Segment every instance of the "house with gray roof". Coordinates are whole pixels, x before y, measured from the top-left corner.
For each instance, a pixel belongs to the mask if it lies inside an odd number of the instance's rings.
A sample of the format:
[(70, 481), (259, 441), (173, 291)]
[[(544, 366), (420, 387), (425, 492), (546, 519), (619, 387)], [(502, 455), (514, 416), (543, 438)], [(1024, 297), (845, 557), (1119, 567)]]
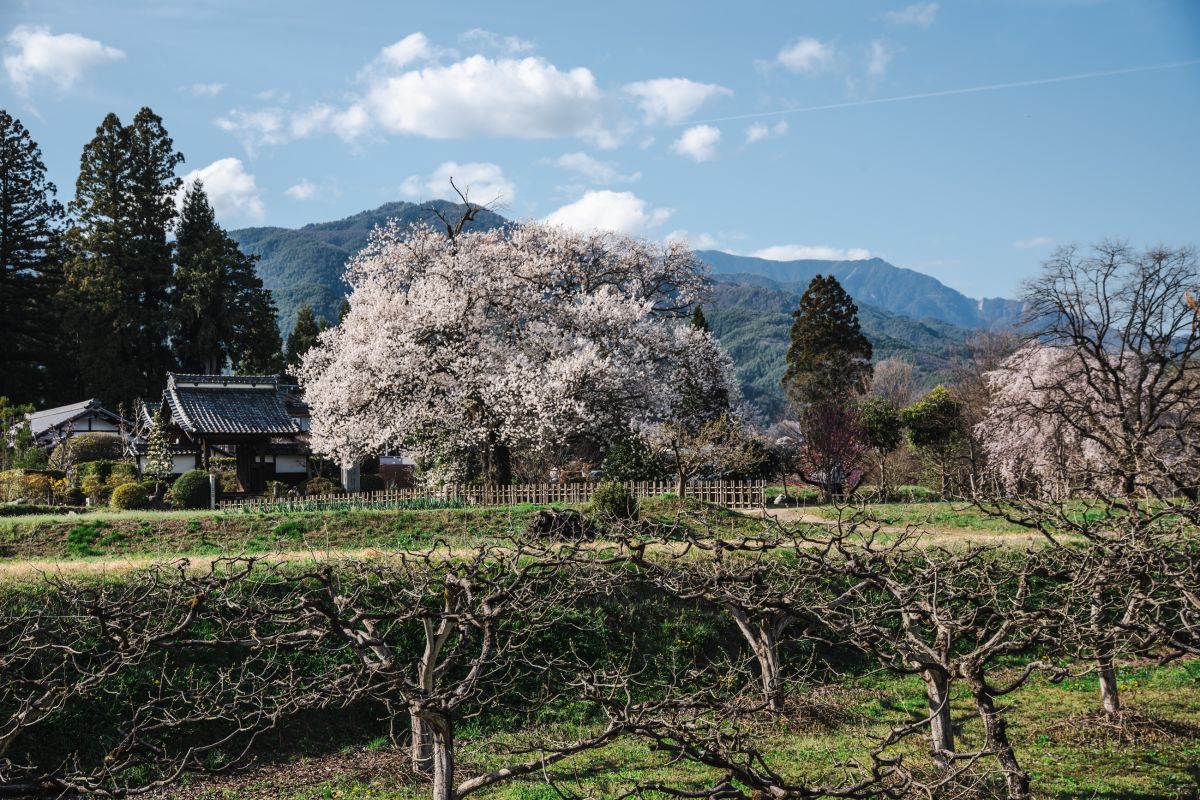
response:
[[(169, 450), (177, 472), (206, 468), (213, 457), (234, 458), (240, 490), (250, 494), (263, 493), (268, 481), (298, 484), (309, 476), (308, 406), (281, 387), (277, 376), (240, 376), (169, 373), (161, 403), (145, 403), (141, 422), (142, 429), (148, 429), (156, 415), (165, 421)], [(140, 436), (133, 446), (141, 468), (145, 467), (147, 441)]]
[(93, 398), (72, 404), (33, 412), (25, 416), (30, 426), (30, 433), (36, 444), (42, 447), (51, 447), (73, 436), (85, 433), (119, 436), (130, 428), (130, 423), (117, 414), (104, 407), (100, 400)]

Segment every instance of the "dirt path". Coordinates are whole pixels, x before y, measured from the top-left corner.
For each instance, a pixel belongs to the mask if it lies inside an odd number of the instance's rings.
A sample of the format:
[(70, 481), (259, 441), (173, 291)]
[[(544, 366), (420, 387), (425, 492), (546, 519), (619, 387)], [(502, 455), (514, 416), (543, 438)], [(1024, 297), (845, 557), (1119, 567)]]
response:
[[(929, 543), (965, 543), (972, 542), (982, 544), (1023, 544), (1043, 541), (1040, 534), (1024, 531), (985, 531), (970, 529), (923, 525), (916, 525), (922, 532), (922, 541)], [(763, 511), (751, 512), (740, 512), (745, 516), (764, 517), (775, 520), (783, 524), (793, 524), (800, 523), (828, 527), (835, 527), (838, 522), (801, 508), (782, 508), (774, 509), (769, 507)], [(884, 533), (898, 535), (906, 532), (910, 529), (903, 525), (880, 525), (879, 530)]]

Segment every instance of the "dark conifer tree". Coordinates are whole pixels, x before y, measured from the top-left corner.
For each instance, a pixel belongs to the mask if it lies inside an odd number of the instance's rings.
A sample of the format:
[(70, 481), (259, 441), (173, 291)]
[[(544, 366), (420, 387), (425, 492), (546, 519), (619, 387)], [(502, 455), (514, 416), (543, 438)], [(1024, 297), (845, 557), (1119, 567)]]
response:
[(319, 324), (311, 306), (306, 304), (299, 309), (295, 324), (287, 339), (286, 352), (287, 367), (290, 373), (294, 375), (304, 354), (315, 344), (319, 333), (328, 326), (323, 321)]
[(792, 401), (802, 405), (827, 402), (842, 403), (866, 388), (871, 372), (872, 346), (860, 329), (856, 305), (834, 277), (817, 275), (810, 283), (793, 315), (794, 319), (783, 385)]
[(241, 374), (277, 373), (282, 366), (281, 343), (274, 302), (255, 271), (256, 257), (244, 255), (217, 222), (201, 183), (197, 181), (186, 190), (176, 232), (176, 267), (174, 279), (171, 343), (175, 359), (184, 371), (218, 374), (228, 365)]
[(57, 187), (47, 180), (39, 148), (21, 122), (0, 109), (0, 344), (0, 394), (18, 402), (43, 406), (64, 402), (74, 387), (63, 342), (61, 311), (57, 296), (62, 284), (61, 256), (63, 209), (55, 197)]
[(76, 220), (67, 238), (72, 252), (65, 269), (70, 321), (84, 392), (114, 404), (157, 394), (172, 363), (167, 338), (170, 319), (169, 292), (172, 272), (172, 246), (167, 238), (175, 217), (174, 198), (180, 183), (173, 171), (182, 160), (156, 114), (143, 108), (130, 126), (123, 126), (116, 114), (108, 114), (83, 152), (74, 202), (69, 207)]
[(711, 330), (704, 315), (701, 307), (697, 306), (693, 313), (691, 322), (694, 328), (708, 332), (712, 331)]

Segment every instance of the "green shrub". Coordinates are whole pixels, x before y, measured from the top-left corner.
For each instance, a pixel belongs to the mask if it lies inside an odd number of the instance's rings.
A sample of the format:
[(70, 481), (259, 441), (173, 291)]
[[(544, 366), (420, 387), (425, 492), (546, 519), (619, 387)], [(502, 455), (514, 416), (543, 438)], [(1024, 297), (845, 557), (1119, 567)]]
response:
[(342, 487), (328, 478), (320, 477), (314, 477), (306, 482), (303, 486), (303, 491), (306, 496), (318, 495), (327, 495), (342, 492)]
[(208, 508), (210, 503), (210, 491), (209, 476), (207, 472), (202, 470), (192, 470), (183, 474), (175, 481), (170, 490), (170, 497), (173, 505), (183, 508)]
[(893, 488), (890, 493), (889, 499), (895, 502), (915, 503), (936, 502), (942, 499), (940, 494), (936, 491), (920, 485), (901, 485)]
[(364, 492), (371, 492), (384, 490), (387, 486), (384, 480), (379, 474), (365, 474), (360, 476), (360, 490)]
[(53, 447), (49, 460), (51, 465), (61, 469), (74, 464), (104, 460), (120, 460), (123, 455), (123, 444), (119, 436), (113, 434), (91, 433), (80, 433)]
[(662, 461), (640, 437), (631, 437), (614, 443), (605, 454), (601, 467), (605, 478), (614, 481), (654, 481), (662, 479), (669, 473)]
[(135, 482), (129, 482), (116, 487), (111, 494), (111, 505), (115, 508), (124, 510), (145, 508), (149, 506), (149, 486)]
[(639, 505), (636, 496), (622, 484), (608, 481), (598, 484), (593, 494), (590, 507), (592, 515), (601, 519), (636, 520), (639, 515)]

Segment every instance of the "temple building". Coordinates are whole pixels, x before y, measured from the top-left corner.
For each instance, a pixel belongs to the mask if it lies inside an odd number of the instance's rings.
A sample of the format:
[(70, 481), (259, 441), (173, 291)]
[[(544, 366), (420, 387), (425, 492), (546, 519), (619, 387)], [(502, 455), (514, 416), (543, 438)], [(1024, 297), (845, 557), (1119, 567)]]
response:
[[(308, 407), (304, 402), (281, 388), (277, 376), (240, 376), (169, 373), (161, 403), (146, 403), (139, 427), (148, 431), (156, 415), (162, 414), (174, 473), (207, 468), (211, 458), (230, 458), (236, 460), (236, 473), (240, 491), (249, 494), (261, 494), (271, 480), (293, 485), (309, 478)], [(132, 447), (141, 471), (145, 468), (148, 445), (145, 434), (134, 439)]]

